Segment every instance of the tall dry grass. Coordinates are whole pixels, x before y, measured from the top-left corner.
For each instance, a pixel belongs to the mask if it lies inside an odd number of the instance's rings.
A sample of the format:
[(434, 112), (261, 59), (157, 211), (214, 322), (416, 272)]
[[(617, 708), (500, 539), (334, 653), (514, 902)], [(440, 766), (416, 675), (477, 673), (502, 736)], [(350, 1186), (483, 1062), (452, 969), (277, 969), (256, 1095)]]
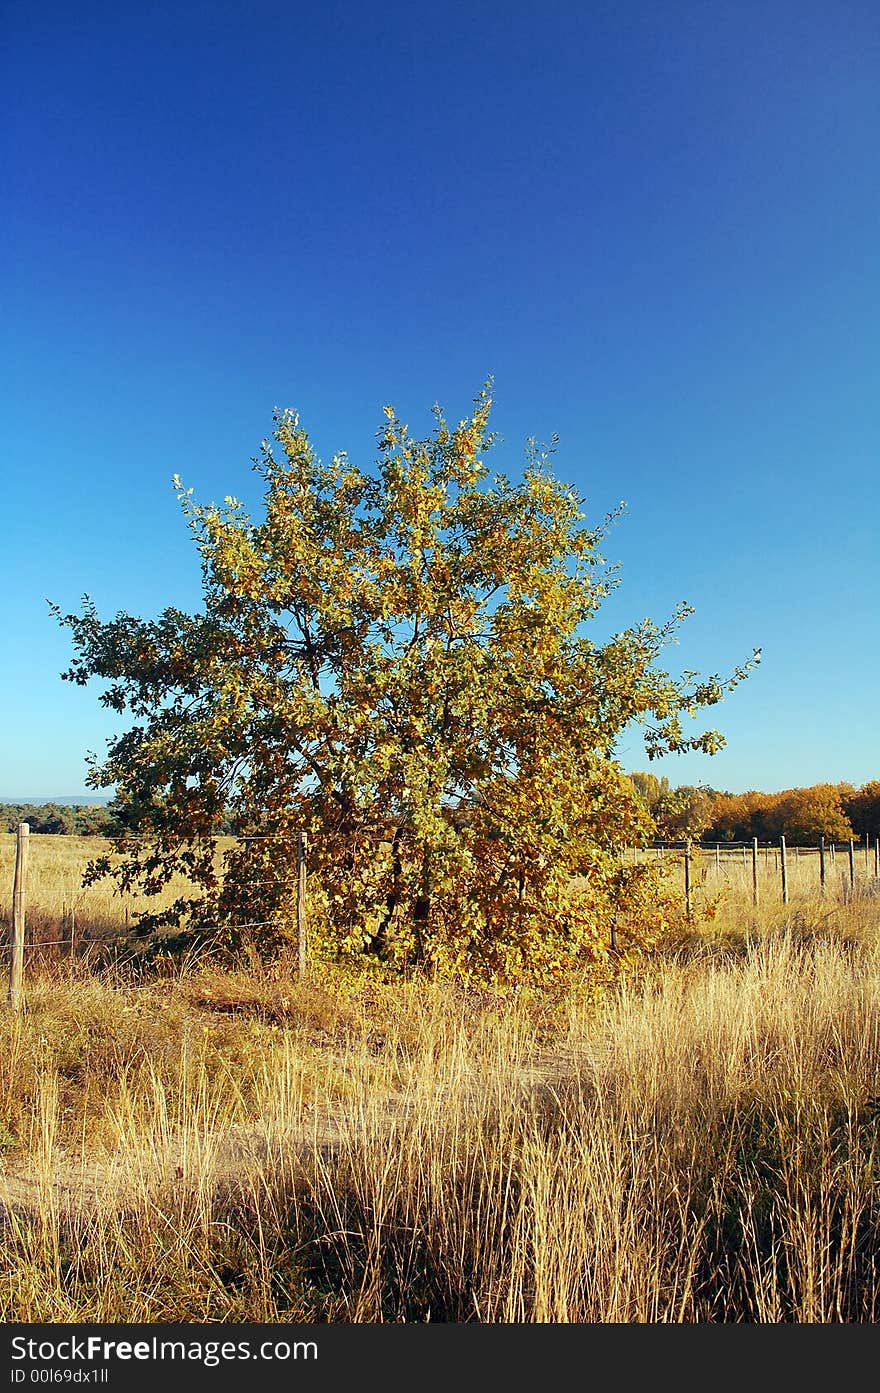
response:
[[(185, 887), (185, 881), (177, 880), (168, 887), (166, 893), (149, 902), (138, 894), (121, 894), (113, 881), (105, 878), (87, 886), (83, 886), (83, 874), (89, 859), (106, 856), (111, 862), (121, 859), (112, 852), (112, 842), (104, 838), (40, 834), (28, 836), (27, 909), (28, 937), (34, 944), (47, 943), (51, 948), (73, 937), (78, 943), (85, 939), (99, 940), (125, 934), (134, 926), (139, 911), (170, 903)], [(0, 836), (0, 887), (4, 888), (0, 902), (0, 932), (7, 941), (11, 916), (11, 892), (15, 859), (16, 836), (3, 832)]]
[(807, 899), (778, 913), (729, 897), (707, 929), (682, 936), (621, 982), (601, 1007), (574, 986), (554, 999), (324, 973), (307, 981), (223, 972), (206, 964), (138, 991), (113, 979), (58, 974), (30, 982), (26, 1012), (1, 1018), (0, 1315), (18, 1321), (874, 1322), (879, 1316), (880, 959), (876, 900), (830, 905)]

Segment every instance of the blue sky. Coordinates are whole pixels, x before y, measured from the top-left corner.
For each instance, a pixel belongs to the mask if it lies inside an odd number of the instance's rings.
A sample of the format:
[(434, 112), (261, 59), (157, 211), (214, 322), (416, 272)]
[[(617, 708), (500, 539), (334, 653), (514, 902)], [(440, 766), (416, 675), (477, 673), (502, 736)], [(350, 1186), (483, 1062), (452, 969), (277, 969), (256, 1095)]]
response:
[[(560, 436), (555, 471), (584, 492), (592, 519), (628, 501), (605, 549), (621, 566), (621, 585), (600, 615), (601, 633), (669, 614), (682, 598), (696, 607), (667, 665), (723, 673), (762, 646), (762, 666), (712, 714), (729, 741), (721, 755), (655, 762), (655, 773), (734, 790), (880, 777), (878, 595), (880, 292), (880, 13), (874, 0), (498, 4), (194, 3), (56, 6), (5, 0), (2, 67), (2, 434), (5, 574), (0, 695), (0, 794), (77, 794), (84, 786), (86, 749), (101, 751), (114, 727), (92, 689), (61, 683), (70, 641), (48, 616), (47, 597), (69, 610), (89, 591), (104, 615), (199, 604), (199, 562), (169, 482), (176, 471), (200, 498), (257, 497), (249, 464), (277, 406), (296, 407), (320, 451), (369, 462), (385, 402), (426, 432), (435, 399), (458, 420), (490, 373), (495, 385), (496, 468), (517, 473), (527, 437)], [(649, 767), (635, 734), (620, 752), (627, 769)]]

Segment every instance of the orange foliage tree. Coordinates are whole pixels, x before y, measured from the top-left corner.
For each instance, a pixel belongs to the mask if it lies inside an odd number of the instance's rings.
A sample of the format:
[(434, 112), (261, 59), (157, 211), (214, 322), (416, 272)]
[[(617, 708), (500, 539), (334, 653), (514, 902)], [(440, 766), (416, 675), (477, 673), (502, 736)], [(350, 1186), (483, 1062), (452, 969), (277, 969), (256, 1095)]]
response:
[(846, 840), (853, 836), (853, 830), (844, 807), (844, 792), (848, 786), (825, 783), (803, 788), (793, 788), (774, 793), (748, 792), (740, 795), (716, 794), (711, 805), (709, 821), (704, 834), (707, 840), (776, 840), (783, 834), (793, 844), (815, 844), (822, 835), (829, 841)]

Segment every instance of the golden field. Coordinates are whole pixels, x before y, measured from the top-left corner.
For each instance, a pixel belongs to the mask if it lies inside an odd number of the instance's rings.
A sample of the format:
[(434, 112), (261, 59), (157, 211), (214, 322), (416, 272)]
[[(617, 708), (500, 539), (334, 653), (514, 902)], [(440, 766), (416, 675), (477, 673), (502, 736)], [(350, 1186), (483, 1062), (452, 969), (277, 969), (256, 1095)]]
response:
[[(880, 904), (866, 875), (856, 897), (818, 896), (804, 878), (783, 907), (771, 865), (755, 910), (750, 880), (706, 866), (696, 882), (697, 923), (624, 973), (602, 1000), (575, 981), (551, 994), (481, 991), (320, 966), (301, 982), (282, 968), (233, 971), (192, 959), (159, 980), (133, 980), (75, 959), (29, 965), (24, 1011), (0, 1013), (0, 1314), (5, 1321), (248, 1322), (364, 1321), (605, 1322), (874, 1322), (880, 1315)], [(31, 913), (47, 924), (75, 896), (86, 845), (71, 838), (32, 838)], [(120, 930), (126, 908), (98, 885), (77, 900), (79, 923)], [(11, 838), (5, 838), (0, 873), (11, 889)]]

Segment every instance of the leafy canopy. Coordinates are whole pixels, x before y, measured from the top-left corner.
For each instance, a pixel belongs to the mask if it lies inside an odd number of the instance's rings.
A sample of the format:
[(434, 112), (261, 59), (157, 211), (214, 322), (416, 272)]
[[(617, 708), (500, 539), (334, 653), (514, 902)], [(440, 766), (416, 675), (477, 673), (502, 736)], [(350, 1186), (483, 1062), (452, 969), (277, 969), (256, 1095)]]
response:
[(706, 840), (776, 840), (783, 834), (794, 845), (814, 844), (823, 836), (830, 842), (845, 841), (854, 835), (850, 819), (864, 803), (851, 785), (827, 783), (769, 793), (751, 791), (741, 794), (718, 793), (712, 800), (705, 830)]
[[(283, 940), (290, 927), (292, 832), (309, 832), (312, 894), (325, 950), (429, 964), (438, 972), (512, 977), (524, 970), (554, 971), (603, 956), (611, 917), (643, 927), (651, 918), (647, 888), (621, 866), (616, 851), (646, 828), (644, 810), (613, 754), (621, 733), (633, 720), (644, 725), (647, 754), (721, 747), (717, 730), (686, 736), (683, 720), (714, 704), (743, 677), (757, 655), (727, 679), (670, 676), (657, 657), (690, 609), (686, 604), (662, 627), (647, 620), (597, 645), (587, 630), (616, 576), (599, 553), (606, 527), (588, 527), (577, 492), (551, 473), (548, 453), (531, 444), (520, 480), (488, 472), (490, 394), (487, 386), (454, 429), (437, 407), (431, 436), (416, 440), (389, 405), (373, 470), (362, 470), (342, 454), (322, 464), (295, 414), (280, 411), (254, 465), (265, 486), (265, 516), (255, 522), (236, 498), (203, 507), (174, 479), (203, 561), (204, 609), (193, 616), (172, 608), (150, 622), (123, 613), (103, 622), (86, 596), (81, 614), (57, 616), (72, 632), (75, 658), (65, 677), (78, 683), (104, 678), (103, 704), (135, 719), (89, 774), (92, 787), (118, 786), (117, 809), (143, 836), (126, 844), (120, 880), (156, 893), (183, 871), (195, 889), (145, 925), (201, 919), (221, 926), (231, 944), (238, 925), (259, 922), (267, 948)], [(220, 830), (273, 835), (236, 846), (219, 876), (210, 837)], [(106, 857), (91, 875), (110, 873)]]

